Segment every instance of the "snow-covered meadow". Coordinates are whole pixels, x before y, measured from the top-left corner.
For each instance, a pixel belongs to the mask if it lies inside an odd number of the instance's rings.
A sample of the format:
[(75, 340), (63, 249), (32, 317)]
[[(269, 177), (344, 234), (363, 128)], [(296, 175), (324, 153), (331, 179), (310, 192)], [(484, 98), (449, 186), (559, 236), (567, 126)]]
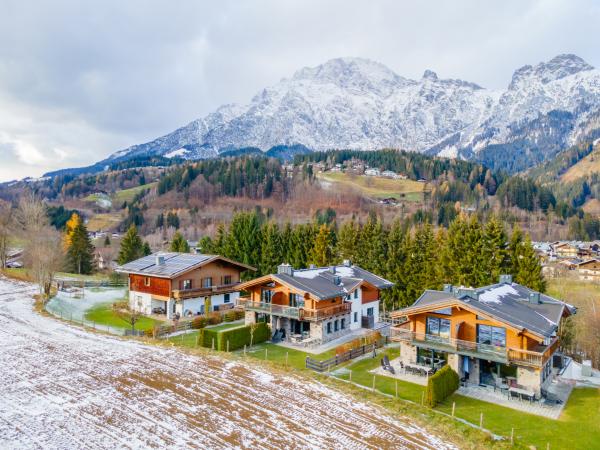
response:
[(377, 407), (358, 402), (326, 386), (292, 377), (271, 374), (244, 363), (233, 362), (214, 357), (197, 357), (184, 354), (174, 349), (166, 349), (88, 332), (33, 312), (31, 296), (36, 290), (32, 285), (0, 278), (0, 448), (89, 448), (341, 448), (345, 449), (416, 448), (451, 448), (449, 444), (405, 420), (394, 419)]

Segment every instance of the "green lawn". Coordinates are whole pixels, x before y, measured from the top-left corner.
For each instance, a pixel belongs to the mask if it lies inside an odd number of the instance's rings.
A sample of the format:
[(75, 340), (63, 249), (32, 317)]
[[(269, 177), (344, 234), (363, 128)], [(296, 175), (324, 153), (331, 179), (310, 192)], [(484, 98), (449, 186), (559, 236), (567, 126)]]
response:
[(208, 329), (216, 331), (221, 331), (234, 328), (238, 328), (244, 326), (244, 322), (242, 321), (236, 321), (238, 322), (230, 323), (223, 323), (219, 325), (205, 327)]
[[(559, 420), (553, 420), (455, 394), (435, 409), (451, 414), (452, 404), (456, 404), (455, 415), (478, 425), (482, 411), (484, 415), (484, 427), (496, 434), (509, 437), (513, 427), (516, 442), (525, 445), (534, 445), (538, 448), (545, 448), (549, 442), (552, 449), (564, 448), (579, 449), (598, 448), (600, 441), (600, 389), (575, 389)], [(348, 366), (352, 373), (352, 381), (371, 389), (374, 375), (368, 372), (380, 364), (381, 353), (377, 358), (362, 360)], [(398, 380), (398, 397), (420, 404), (425, 386)], [(375, 389), (390, 395), (395, 395), (396, 380), (390, 377), (375, 376)], [(398, 349), (388, 349), (385, 351), (391, 359), (399, 355)], [(350, 374), (341, 374), (337, 377), (348, 380)]]
[(300, 350), (287, 348), (276, 344), (266, 343), (262, 343), (253, 346), (252, 350), (247, 351), (247, 355), (260, 359), (278, 363), (285, 366), (286, 356), (287, 353), (288, 365), (296, 369), (301, 370), (305, 370), (305, 365), (306, 355), (316, 359), (323, 360), (335, 355), (335, 350), (333, 349), (316, 355), (307, 353)]
[[(112, 309), (112, 304), (110, 303), (98, 305), (86, 311), (85, 315), (85, 319), (96, 323), (97, 324), (106, 325), (118, 328), (130, 328), (129, 324), (117, 316)], [(147, 330), (152, 329), (157, 325), (162, 323), (158, 321), (147, 317), (141, 317), (135, 325), (136, 330)]]

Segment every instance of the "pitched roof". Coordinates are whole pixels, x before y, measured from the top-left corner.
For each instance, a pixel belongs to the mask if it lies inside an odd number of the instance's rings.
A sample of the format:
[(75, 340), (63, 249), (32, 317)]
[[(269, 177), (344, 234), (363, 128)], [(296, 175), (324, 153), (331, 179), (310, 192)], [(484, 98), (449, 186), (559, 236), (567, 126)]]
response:
[[(520, 330), (527, 330), (541, 337), (552, 337), (556, 332), (560, 321), (565, 311), (570, 314), (575, 313), (576, 308), (566, 303), (544, 294), (538, 293), (526, 287), (516, 283), (499, 283), (476, 289), (453, 288), (452, 292), (432, 290), (425, 291), (413, 305), (393, 313), (397, 317), (420, 307), (441, 305), (453, 301), (464, 304), (466, 308), (471, 308)], [(532, 294), (536, 299), (539, 294), (539, 301), (529, 301)]]
[[(153, 276), (165, 278), (174, 278), (181, 274), (202, 266), (216, 260), (221, 260), (248, 270), (255, 270), (253, 267), (233, 261), (218, 255), (193, 254), (170, 252), (161, 252), (140, 258), (136, 260), (117, 267), (116, 271), (118, 272)], [(160, 256), (162, 259), (162, 263), (157, 263)]]
[[(383, 289), (392, 287), (395, 284), (357, 266), (339, 265), (338, 266), (324, 267), (296, 270), (292, 270), (290, 274), (282, 273), (272, 274), (268, 276), (269, 278), (304, 292), (306, 292), (320, 300), (328, 299), (346, 295), (364, 282), (370, 284), (378, 289)], [(252, 285), (256, 284), (256, 280), (252, 280), (239, 286), (243, 289)], [(336, 277), (339, 277), (339, 284), (336, 283)]]

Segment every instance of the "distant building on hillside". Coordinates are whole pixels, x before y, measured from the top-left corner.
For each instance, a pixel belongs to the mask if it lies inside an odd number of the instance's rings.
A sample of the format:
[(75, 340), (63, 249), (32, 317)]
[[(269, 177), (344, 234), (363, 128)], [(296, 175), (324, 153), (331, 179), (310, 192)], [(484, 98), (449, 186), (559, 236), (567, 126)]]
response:
[(369, 176), (380, 176), (380, 170), (376, 168), (369, 168), (364, 171), (364, 175)]

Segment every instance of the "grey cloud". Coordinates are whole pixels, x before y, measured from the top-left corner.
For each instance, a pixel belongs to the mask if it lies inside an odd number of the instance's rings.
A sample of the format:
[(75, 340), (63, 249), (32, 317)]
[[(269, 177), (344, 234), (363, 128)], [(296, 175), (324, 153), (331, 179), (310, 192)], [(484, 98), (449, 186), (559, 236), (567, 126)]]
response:
[(380, 61), (402, 75), (416, 78), (426, 69), (435, 70), (440, 76), (466, 79), (488, 87), (505, 87), (517, 66), (536, 63), (563, 52), (576, 53), (595, 66), (600, 65), (600, 51), (590, 34), (600, 21), (600, 5), (590, 1), (508, 1), (495, 4), (477, 1), (402, 2), (389, 0), (377, 2), (296, 0), (292, 1), (258, 0), (250, 2), (148, 1), (143, 0), (87, 2), (73, 0), (28, 2), (0, 0), (0, 132), (11, 142), (24, 142), (47, 159), (28, 164), (14, 157), (0, 168), (0, 180), (41, 173), (54, 168), (89, 164), (118, 149), (156, 137), (209, 112), (224, 103), (248, 101), (259, 89), (291, 74), (302, 66), (315, 65), (338, 56), (361, 56)]

